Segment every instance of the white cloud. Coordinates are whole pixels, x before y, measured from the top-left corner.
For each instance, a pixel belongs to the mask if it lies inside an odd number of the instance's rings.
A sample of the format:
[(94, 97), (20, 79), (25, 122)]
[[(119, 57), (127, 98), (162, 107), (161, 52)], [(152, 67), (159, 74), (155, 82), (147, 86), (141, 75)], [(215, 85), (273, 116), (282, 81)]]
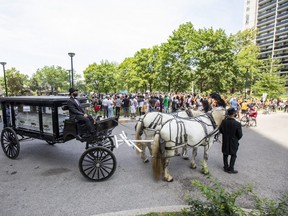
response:
[(103, 59), (120, 63), (125, 57), (129, 57), (142, 48), (164, 43), (172, 33), (181, 23), (192, 22), (196, 28), (211, 27), (215, 29), (222, 28), (228, 33), (235, 33), (242, 29), (242, 10), (243, 0), (177, 0), (124, 0), (120, 1), (114, 0), (99, 1), (91, 0), (18, 0), (0, 0), (0, 33), (1, 37), (0, 50), (0, 61), (7, 61), (7, 68), (15, 67), (22, 72), (30, 75), (40, 68), (46, 66), (57, 65), (70, 69), (70, 60), (67, 52), (75, 52), (74, 67), (80, 73), (90, 64), (94, 62), (98, 63)]

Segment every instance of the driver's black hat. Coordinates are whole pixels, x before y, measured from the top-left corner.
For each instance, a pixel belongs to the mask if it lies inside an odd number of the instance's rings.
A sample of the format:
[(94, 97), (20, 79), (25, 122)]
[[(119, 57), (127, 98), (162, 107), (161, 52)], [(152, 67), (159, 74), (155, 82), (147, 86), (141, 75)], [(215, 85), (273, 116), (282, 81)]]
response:
[(233, 108), (229, 108), (227, 111), (227, 114), (230, 115), (232, 115), (236, 114), (237, 110), (236, 112), (236, 109), (232, 107)]
[(73, 87), (72, 86), (69, 90), (69, 95), (70, 95), (74, 92), (78, 91), (78, 89), (76, 89)]

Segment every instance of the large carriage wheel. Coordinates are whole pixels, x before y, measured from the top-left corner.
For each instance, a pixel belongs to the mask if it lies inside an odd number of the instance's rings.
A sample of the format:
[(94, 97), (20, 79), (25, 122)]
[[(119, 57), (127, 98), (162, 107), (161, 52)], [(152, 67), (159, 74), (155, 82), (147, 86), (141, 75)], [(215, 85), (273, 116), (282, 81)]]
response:
[(96, 146), (101, 146), (107, 148), (112, 151), (114, 150), (115, 146), (112, 138), (110, 137), (104, 137), (106, 138), (97, 139), (94, 144), (98, 145)]
[(96, 147), (90, 148), (84, 152), (81, 156), (79, 160), (79, 168), (82, 175), (86, 178), (93, 181), (103, 181), (111, 177), (115, 171), (116, 169), (117, 164), (116, 159), (112, 151), (104, 147)]
[(16, 132), (11, 128), (7, 127), (2, 130), (1, 137), (1, 145), (3, 150), (7, 157), (14, 159), (19, 155), (20, 150), (20, 146), (18, 138)]

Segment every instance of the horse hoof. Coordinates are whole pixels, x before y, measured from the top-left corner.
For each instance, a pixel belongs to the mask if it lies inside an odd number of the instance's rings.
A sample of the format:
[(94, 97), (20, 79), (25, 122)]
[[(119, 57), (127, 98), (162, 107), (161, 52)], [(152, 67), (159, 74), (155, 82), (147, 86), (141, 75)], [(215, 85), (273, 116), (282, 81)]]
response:
[(190, 168), (192, 169), (196, 169), (198, 167), (195, 165), (191, 165)]
[(173, 182), (174, 179), (171, 177), (169, 178), (165, 178), (164, 180), (168, 182)]
[(189, 158), (189, 157), (185, 155), (184, 157), (183, 155), (183, 158), (184, 160), (188, 160)]
[(149, 161), (149, 159), (147, 158), (144, 160), (143, 161), (144, 163), (148, 163)]
[(180, 153), (175, 153), (175, 156), (180, 156)]

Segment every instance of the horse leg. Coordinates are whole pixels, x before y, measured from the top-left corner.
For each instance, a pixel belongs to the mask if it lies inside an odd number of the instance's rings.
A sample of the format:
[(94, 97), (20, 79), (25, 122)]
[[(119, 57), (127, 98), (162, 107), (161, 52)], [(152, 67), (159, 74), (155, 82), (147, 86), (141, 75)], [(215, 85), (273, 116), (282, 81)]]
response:
[(184, 160), (188, 160), (187, 148), (186, 144), (184, 147), (183, 145), (182, 152), (182, 156)]
[(207, 166), (208, 156), (209, 144), (208, 144), (204, 146), (204, 160), (202, 164), (202, 170), (203, 174), (207, 175), (208, 173), (209, 175), (208, 164)]
[(197, 167), (195, 160), (197, 155), (197, 147), (193, 147), (192, 156), (190, 167), (193, 169), (196, 169)]
[(152, 155), (152, 144), (150, 143), (145, 144), (147, 145), (150, 155), (151, 157)]
[[(148, 163), (149, 161), (148, 157), (146, 155), (146, 148), (147, 146), (150, 154), (151, 156), (152, 154), (152, 150), (151, 143), (143, 143), (142, 141), (141, 145), (142, 143), (141, 150), (142, 150), (141, 154), (141, 158), (144, 163)], [(149, 132), (146, 132), (144, 131), (146, 141), (148, 139), (153, 139), (153, 135), (149, 134)]]
[(163, 177), (164, 181), (171, 182), (173, 181), (173, 177), (169, 174), (168, 170), (169, 160), (168, 158), (164, 158), (162, 159), (163, 169)]
[(180, 156), (180, 152), (179, 154), (178, 149), (177, 147), (175, 150), (175, 156)]
[(146, 150), (147, 145), (146, 144), (142, 144), (141, 149), (142, 150), (141, 154), (141, 158), (144, 163), (148, 163), (149, 161), (149, 159), (147, 157), (145, 152)]

